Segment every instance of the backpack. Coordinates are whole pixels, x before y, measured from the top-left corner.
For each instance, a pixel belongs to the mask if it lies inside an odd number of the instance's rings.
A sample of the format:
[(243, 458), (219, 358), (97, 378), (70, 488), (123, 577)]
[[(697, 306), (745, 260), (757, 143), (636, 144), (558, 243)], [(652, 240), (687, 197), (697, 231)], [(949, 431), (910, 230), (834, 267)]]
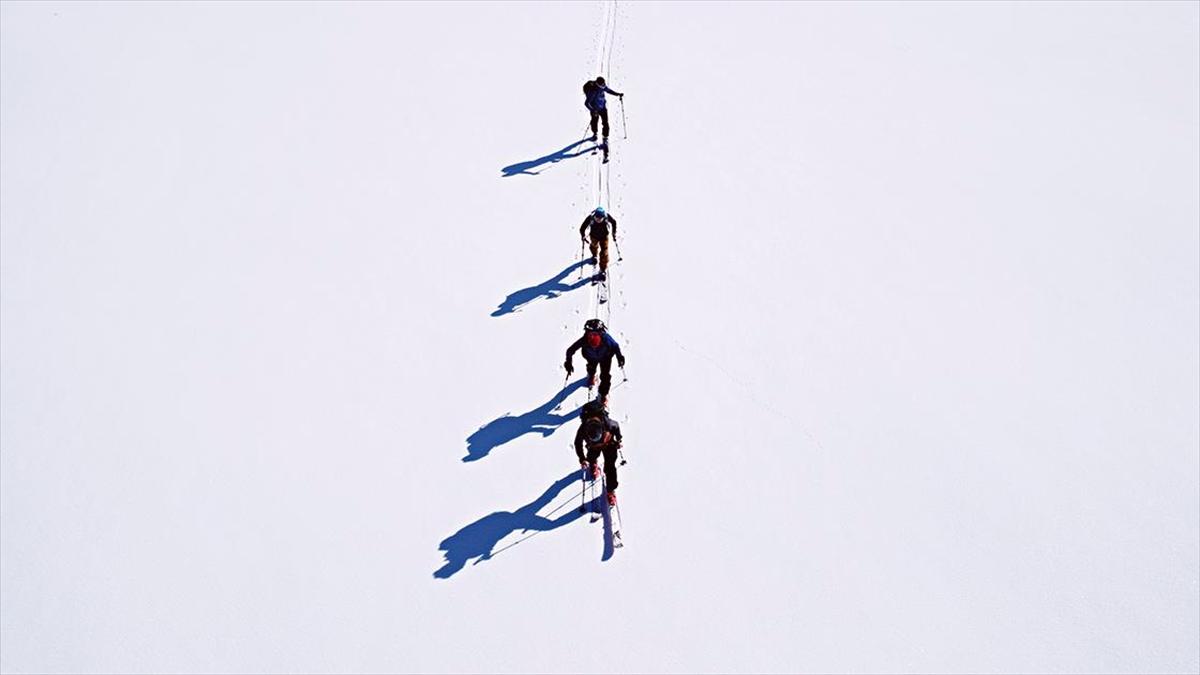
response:
[(589, 448), (605, 442), (608, 437), (609, 430), (608, 415), (598, 400), (587, 403), (581, 413), (583, 421), (581, 429), (584, 441)]
[(587, 402), (583, 405), (580, 412), (580, 417), (586, 424), (592, 420), (598, 419), (602, 421), (606, 421), (608, 417), (607, 412), (602, 402), (598, 399)]
[(598, 94), (600, 87), (593, 81), (588, 81), (583, 86), (583, 92), (585, 95), (585, 105), (589, 110), (593, 109), (595, 101), (594, 100)]
[(605, 239), (609, 236), (608, 217), (606, 217), (598, 223), (593, 219), (590, 224), (590, 238), (594, 241)]

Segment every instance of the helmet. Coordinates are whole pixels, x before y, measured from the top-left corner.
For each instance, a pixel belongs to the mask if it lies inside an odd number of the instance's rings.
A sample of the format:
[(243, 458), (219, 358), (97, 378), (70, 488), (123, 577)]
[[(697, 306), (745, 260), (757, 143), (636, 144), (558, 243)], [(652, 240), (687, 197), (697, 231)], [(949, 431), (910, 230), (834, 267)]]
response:
[(597, 208), (592, 212), (593, 217), (599, 219), (603, 219), (606, 215), (606, 210), (602, 206)]
[(606, 83), (605, 78), (602, 76), (598, 76), (595, 81), (598, 85), (604, 86)]
[(602, 341), (601, 333), (593, 331), (587, 333), (587, 342), (590, 347), (594, 348), (598, 348)]
[(602, 321), (598, 319), (591, 319), (585, 322), (584, 329), (586, 331), (606, 331), (606, 327)]
[(605, 431), (603, 423), (597, 420), (593, 420), (585, 424), (584, 431), (584, 438), (591, 444), (597, 444), (603, 441)]

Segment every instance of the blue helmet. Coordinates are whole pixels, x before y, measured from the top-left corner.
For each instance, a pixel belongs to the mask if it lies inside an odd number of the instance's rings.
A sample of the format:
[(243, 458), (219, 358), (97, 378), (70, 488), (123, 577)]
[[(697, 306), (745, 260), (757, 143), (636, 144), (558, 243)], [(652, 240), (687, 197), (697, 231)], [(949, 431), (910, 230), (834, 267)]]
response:
[(601, 206), (596, 208), (593, 213), (594, 216), (601, 218), (605, 217), (606, 213), (605, 209)]

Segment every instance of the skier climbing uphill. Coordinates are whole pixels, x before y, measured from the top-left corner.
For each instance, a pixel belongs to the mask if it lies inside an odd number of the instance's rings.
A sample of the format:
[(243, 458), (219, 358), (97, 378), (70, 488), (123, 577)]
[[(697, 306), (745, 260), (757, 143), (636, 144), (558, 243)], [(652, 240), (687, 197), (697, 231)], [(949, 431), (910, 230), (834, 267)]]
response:
[(581, 349), (586, 363), (589, 390), (595, 383), (595, 374), (598, 365), (600, 370), (599, 399), (601, 405), (607, 405), (607, 396), (611, 387), (611, 366), (614, 355), (621, 369), (625, 364), (625, 359), (616, 340), (609, 335), (604, 324), (598, 319), (590, 319), (585, 324), (585, 334), (568, 348), (564, 365), (569, 377), (573, 370), (572, 358), (576, 351)]
[(598, 120), (602, 121), (603, 144), (607, 144), (610, 129), (605, 94), (612, 94), (622, 99), (624, 94), (612, 90), (607, 87), (604, 77), (600, 76), (593, 80), (586, 83), (582, 88), (585, 95), (585, 107), (590, 111), (590, 126), (592, 135), (590, 140), (595, 141), (596, 137)]
[(593, 261), (599, 263), (599, 273), (596, 277), (601, 281), (605, 280), (609, 259), (608, 246), (610, 225), (613, 239), (616, 242), (617, 230), (617, 221), (602, 207), (598, 207), (585, 218), (579, 229), (581, 240), (586, 243), (590, 242), (589, 246)]
[[(616, 504), (615, 490), (618, 486), (617, 471), (617, 455), (622, 443), (622, 436), (619, 424), (609, 417), (603, 405), (598, 401), (591, 401), (581, 408), (581, 424), (575, 436), (575, 451), (583, 469), (595, 479), (600, 475), (597, 460), (603, 453), (604, 461), (604, 472), (608, 504), (612, 506)], [(585, 444), (587, 448), (586, 456), (584, 452)]]

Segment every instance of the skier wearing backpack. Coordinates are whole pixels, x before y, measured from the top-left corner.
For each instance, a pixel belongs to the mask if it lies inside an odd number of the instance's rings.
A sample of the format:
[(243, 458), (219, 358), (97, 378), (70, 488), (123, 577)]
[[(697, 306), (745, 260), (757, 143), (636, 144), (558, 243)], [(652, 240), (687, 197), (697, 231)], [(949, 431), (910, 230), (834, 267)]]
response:
[[(618, 486), (617, 469), (618, 451), (623, 443), (620, 425), (609, 417), (603, 405), (596, 401), (591, 401), (581, 408), (581, 424), (575, 436), (575, 449), (582, 468), (595, 479), (600, 473), (597, 461), (602, 454), (604, 458), (604, 472), (608, 504), (612, 506), (616, 504), (615, 490)], [(586, 456), (584, 452), (585, 444), (587, 448)]]
[(582, 88), (585, 95), (585, 107), (590, 111), (590, 126), (592, 133), (590, 140), (595, 141), (596, 137), (598, 120), (602, 122), (603, 144), (607, 145), (610, 128), (607, 111), (605, 93), (612, 94), (622, 99), (624, 94), (612, 90), (607, 87), (604, 77), (600, 76), (594, 80), (586, 82)]
[(610, 225), (613, 239), (615, 242), (617, 233), (617, 221), (602, 207), (598, 207), (585, 218), (579, 229), (582, 243), (590, 241), (589, 247), (594, 261), (599, 263), (599, 273), (597, 278), (601, 281), (605, 279), (609, 261), (608, 244)]
[(598, 319), (590, 319), (585, 324), (585, 334), (567, 349), (564, 366), (569, 376), (573, 371), (573, 354), (581, 348), (586, 364), (589, 390), (595, 383), (597, 365), (600, 371), (599, 398), (601, 405), (607, 405), (607, 396), (611, 387), (611, 366), (614, 355), (620, 368), (625, 366), (625, 359), (617, 342), (608, 334), (605, 325)]

